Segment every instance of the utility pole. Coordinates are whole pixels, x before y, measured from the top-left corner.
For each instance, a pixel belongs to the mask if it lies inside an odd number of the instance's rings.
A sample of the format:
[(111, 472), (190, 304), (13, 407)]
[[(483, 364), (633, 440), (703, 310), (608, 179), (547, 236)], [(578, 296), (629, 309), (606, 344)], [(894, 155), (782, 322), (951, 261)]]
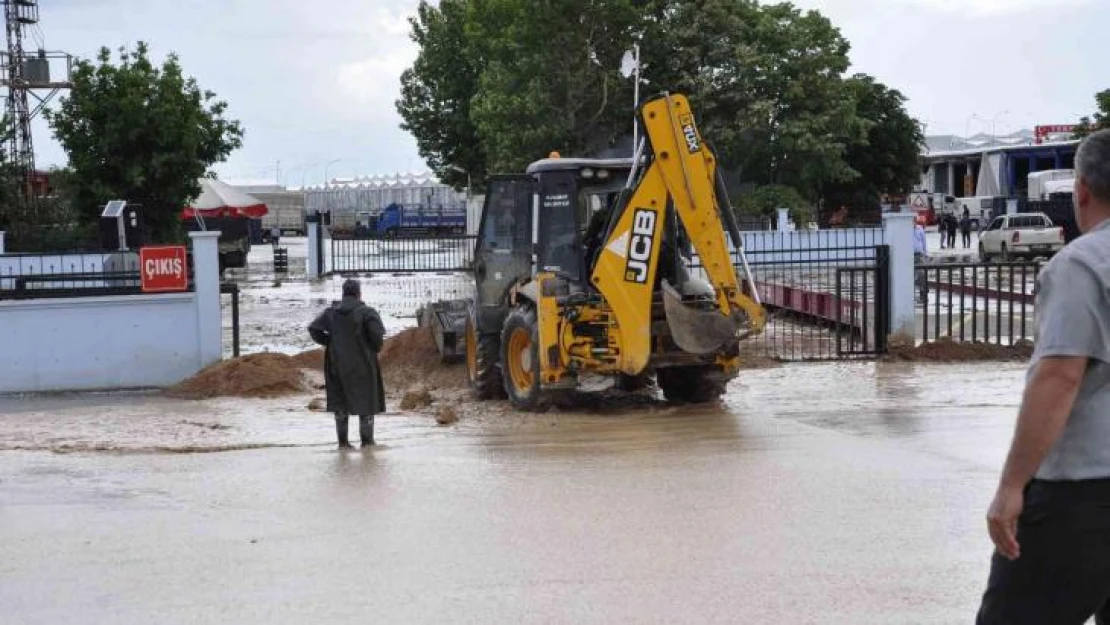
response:
[(633, 155), (634, 159), (639, 141), (638, 132), (638, 123), (636, 119), (636, 114), (639, 101), (639, 96), (641, 77), (640, 46), (638, 41), (633, 46), (632, 50), (627, 52), (622, 60), (622, 73), (627, 77), (632, 76), (634, 81), (633, 124), (633, 140), (632, 145)]
[[(3, 148), (10, 163), (16, 168), (21, 182), (21, 209), (28, 214), (35, 204), (36, 192), (33, 185), (35, 172), (35, 159), (31, 127), (31, 122), (61, 90), (71, 88), (72, 56), (62, 52), (49, 52), (40, 48), (34, 56), (28, 56), (23, 48), (24, 29), (39, 23), (38, 0), (0, 0), (3, 4), (6, 28), (7, 50), (0, 53), (0, 86), (7, 87), (6, 112), (10, 127), (3, 130)], [(65, 72), (61, 80), (51, 79), (51, 60), (65, 61)], [(35, 90), (47, 90), (46, 96), (39, 96)], [(33, 109), (30, 105), (29, 96), (37, 101)]]

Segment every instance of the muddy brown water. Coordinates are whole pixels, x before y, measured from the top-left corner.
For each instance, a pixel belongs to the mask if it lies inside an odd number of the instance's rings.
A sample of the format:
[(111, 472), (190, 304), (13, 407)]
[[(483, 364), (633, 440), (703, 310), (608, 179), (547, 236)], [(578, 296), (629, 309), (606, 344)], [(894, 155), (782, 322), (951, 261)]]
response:
[(307, 397), (181, 401), (138, 394), (0, 399), (0, 603), (9, 622), (396, 622), (956, 623), (972, 621), (991, 554), (982, 520), (1012, 428), (1023, 372), (1021, 364), (927, 365), (912, 363), (788, 365), (743, 373), (720, 406), (694, 408), (652, 403), (621, 409), (524, 415), (454, 398), (460, 421), (443, 427), (429, 414), (395, 412), (378, 417), (376, 449), (341, 454), (333, 449), (331, 417), (306, 410)]

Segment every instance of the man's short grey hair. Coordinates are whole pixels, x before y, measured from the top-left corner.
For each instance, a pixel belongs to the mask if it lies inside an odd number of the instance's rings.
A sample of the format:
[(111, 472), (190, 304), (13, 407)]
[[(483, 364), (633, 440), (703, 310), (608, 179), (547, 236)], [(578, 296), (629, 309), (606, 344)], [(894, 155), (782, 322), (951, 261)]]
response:
[(354, 279), (347, 279), (342, 286), (342, 293), (343, 297), (359, 297), (361, 294), (361, 290), (360, 283)]
[(1093, 196), (1102, 203), (1110, 204), (1110, 128), (1091, 134), (1081, 142), (1075, 157), (1076, 171), (1077, 175), (1085, 181)]

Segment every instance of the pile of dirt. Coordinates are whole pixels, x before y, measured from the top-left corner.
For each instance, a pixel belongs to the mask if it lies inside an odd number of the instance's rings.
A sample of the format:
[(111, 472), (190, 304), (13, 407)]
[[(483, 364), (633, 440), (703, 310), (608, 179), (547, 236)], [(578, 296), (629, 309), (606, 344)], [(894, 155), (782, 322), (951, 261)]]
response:
[(424, 388), (414, 390), (406, 391), (401, 399), (400, 406), (401, 410), (414, 410), (426, 407), (433, 403), (433, 398), (428, 389)]
[(886, 360), (906, 362), (938, 362), (945, 363), (991, 361), (1027, 361), (1033, 353), (1033, 344), (1028, 341), (1021, 341), (1011, 347), (1001, 345), (977, 342), (958, 342), (949, 338), (945, 338), (915, 346), (906, 340), (891, 340)]
[(318, 371), (323, 371), (324, 367), (325, 349), (313, 349), (293, 356), (294, 361), (302, 368)]
[(379, 361), (382, 368), (383, 379), (388, 393), (402, 393), (417, 386), (430, 391), (465, 388), (467, 384), (465, 368), (462, 364), (445, 364), (441, 362), (435, 343), (428, 328), (424, 327), (413, 327), (404, 330), (386, 340), (379, 354)]
[(457, 422), (459, 418), (457, 411), (451, 406), (441, 406), (437, 412), (436, 419), (437, 424), (442, 425), (450, 425)]
[(267, 352), (248, 355), (219, 362), (204, 369), (194, 376), (164, 391), (164, 395), (172, 398), (197, 400), (219, 397), (271, 398), (301, 393), (311, 389), (305, 378), (301, 367), (293, 357), (284, 354)]

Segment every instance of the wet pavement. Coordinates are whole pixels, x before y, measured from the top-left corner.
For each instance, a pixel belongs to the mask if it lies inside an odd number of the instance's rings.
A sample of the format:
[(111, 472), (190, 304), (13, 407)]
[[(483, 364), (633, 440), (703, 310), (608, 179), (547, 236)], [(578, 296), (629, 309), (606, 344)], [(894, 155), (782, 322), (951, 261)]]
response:
[(378, 418), (379, 448), (345, 453), (333, 450), (330, 416), (306, 411), (307, 396), (260, 401), (177, 402), (141, 395), (1, 399), (0, 412), (0, 602), (6, 622), (492, 622), (971, 623), (991, 554), (982, 519), (1006, 450), (1024, 371), (1014, 364), (936, 365), (873, 363), (790, 365), (742, 373), (720, 407), (694, 408), (654, 404), (594, 413), (524, 415), (490, 411), (442, 428), (428, 415), (395, 412)]

